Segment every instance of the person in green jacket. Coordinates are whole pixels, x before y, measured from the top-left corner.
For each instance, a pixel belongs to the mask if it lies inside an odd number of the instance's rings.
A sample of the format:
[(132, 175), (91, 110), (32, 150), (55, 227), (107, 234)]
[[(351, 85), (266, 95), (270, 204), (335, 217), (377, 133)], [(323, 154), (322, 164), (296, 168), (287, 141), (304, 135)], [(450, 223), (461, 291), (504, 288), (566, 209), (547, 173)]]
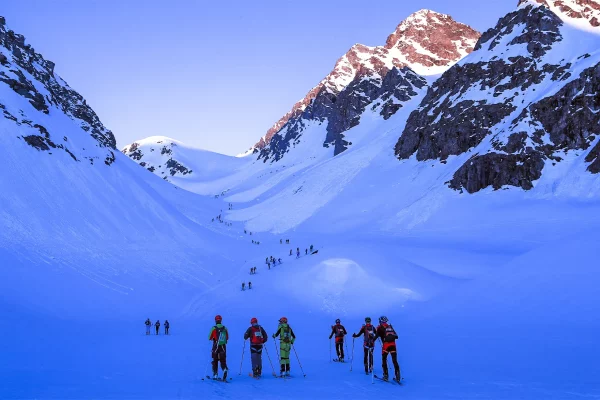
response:
[(272, 335), (274, 339), (279, 336), (280, 338), (280, 376), (290, 376), (290, 351), (296, 337), (292, 329), (288, 324), (288, 321), (286, 317), (282, 317), (279, 321), (279, 324), (276, 333)]
[(228, 339), (228, 332), (226, 327), (222, 323), (222, 317), (218, 314), (215, 318), (215, 326), (212, 327), (208, 338), (213, 342), (212, 351), (212, 363), (213, 379), (218, 379), (218, 363), (220, 362), (223, 372), (223, 376), (222, 380), (226, 380), (228, 370), (226, 362), (226, 347)]

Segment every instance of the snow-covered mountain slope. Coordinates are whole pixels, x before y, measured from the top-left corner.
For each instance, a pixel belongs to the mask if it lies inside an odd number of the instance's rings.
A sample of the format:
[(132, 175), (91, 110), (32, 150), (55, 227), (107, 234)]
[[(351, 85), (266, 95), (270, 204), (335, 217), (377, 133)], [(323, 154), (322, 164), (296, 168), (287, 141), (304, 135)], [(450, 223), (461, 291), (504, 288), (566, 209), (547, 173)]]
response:
[[(194, 150), (161, 138), (143, 142), (128, 151), (163, 167), (171, 156), (192, 173), (168, 176), (188, 191), (176, 187), (135, 164), (132, 159), (115, 150), (113, 162), (91, 162), (114, 150), (65, 109), (49, 103), (47, 114), (36, 108), (27, 94), (0, 81), (0, 100), (12, 115), (26, 117), (30, 124), (9, 117), (0, 119), (0, 318), (7, 329), (0, 329), (0, 397), (22, 399), (183, 398), (268, 399), (345, 398), (398, 395), (404, 399), (500, 398), (505, 399), (576, 399), (600, 397), (597, 333), (600, 329), (597, 256), (594, 233), (600, 228), (600, 183), (583, 158), (571, 151), (550, 171), (545, 171), (530, 191), (484, 189), (473, 195), (452, 190), (445, 185), (471, 155), (467, 152), (439, 160), (397, 159), (393, 147), (427, 94), (416, 89), (388, 119), (382, 118), (384, 103), (364, 109), (360, 123), (343, 133), (352, 146), (335, 158), (321, 144), (328, 127), (314, 120), (307, 120), (303, 139), (280, 162), (268, 163), (248, 157), (233, 159)], [(362, 371), (362, 340), (347, 340), (346, 353), (354, 358), (351, 365), (331, 362), (331, 323), (340, 317), (350, 333), (358, 331), (367, 315), (375, 319), (387, 314), (398, 333), (398, 356), (406, 380), (403, 388), (373, 380)], [(262, 381), (249, 378), (248, 345), (242, 339), (250, 318), (256, 316), (271, 335), (284, 314), (298, 335), (291, 357), (293, 379), (272, 379), (278, 355), (272, 339), (266, 345)], [(216, 314), (222, 315), (231, 337), (226, 351), (231, 384), (201, 380), (209, 370), (211, 343), (206, 340)], [(43, 124), (55, 146), (59, 131), (68, 138), (62, 148), (37, 149), (24, 140), (36, 124)], [(144, 336), (144, 319), (171, 321), (171, 335)], [(375, 350), (375, 373), (382, 375), (381, 348)], [(413, 73), (399, 70), (398, 78), (412, 83)], [(269, 255), (284, 261), (275, 267), (264, 264)], [(253, 290), (240, 291), (240, 283), (253, 282)], [(29, 82), (41, 92), (44, 82), (34, 79)], [(319, 252), (313, 255), (304, 252), (312, 243)], [(288, 254), (298, 248), (302, 249), (300, 258)], [(539, 19), (544, 24), (554, 19), (545, 15)], [(210, 222), (219, 213), (225, 222)], [(223, 196), (200, 196), (189, 191)], [(247, 274), (255, 265), (257, 275)]]
[[(100, 309), (121, 314), (136, 312), (143, 303), (162, 308), (160, 298), (146, 298), (149, 291), (179, 288), (173, 298), (189, 298), (184, 293), (195, 292), (220, 278), (219, 272), (205, 269), (209, 260), (227, 263), (221, 255), (214, 253), (215, 228), (202, 226), (221, 210), (214, 201), (184, 192), (146, 172), (114, 148), (115, 140), (83, 98), (53, 72), (54, 64), (37, 54), (24, 38), (6, 28), (4, 19), (0, 19), (0, 146), (2, 153), (0, 164), (0, 270), (3, 303), (40, 308), (52, 313), (79, 314)], [(56, 296), (67, 292), (70, 296)]]
[(187, 146), (179, 141), (163, 136), (156, 136), (137, 141), (124, 147), (122, 152), (143, 167), (170, 182), (183, 187), (189, 182), (193, 182), (216, 179), (230, 174), (237, 169), (243, 167), (250, 160), (239, 157), (232, 157), (208, 151)]
[(418, 76), (440, 74), (471, 51), (480, 34), (468, 26), (454, 21), (450, 16), (427, 10), (421, 10), (411, 15), (390, 34), (384, 46), (371, 47), (360, 44), (355, 45), (339, 59), (331, 72), (272, 127), (254, 147), (254, 152), (260, 151), (261, 158), (279, 160), (299, 139), (307, 120), (316, 120), (328, 124), (327, 138), (320, 138), (326, 146), (333, 145), (335, 155), (345, 150), (350, 143), (343, 140), (342, 132), (357, 124), (366, 107), (376, 99), (384, 96), (387, 106), (381, 113), (387, 118), (401, 107), (401, 103), (425, 85), (426, 81)]
[(408, 159), (415, 154), (417, 160), (439, 160), (445, 163), (449, 157), (470, 153), (470, 157), (455, 173), (449, 184), (453, 189), (464, 189), (472, 193), (489, 186), (498, 189), (506, 185), (531, 189), (544, 172), (550, 173), (562, 161), (573, 156), (585, 159), (588, 171), (596, 174), (599, 170), (596, 159), (599, 152), (597, 145), (598, 121), (596, 111), (600, 106), (597, 95), (600, 55), (598, 51), (600, 40), (598, 33), (580, 29), (561, 20), (563, 13), (555, 14), (553, 9), (533, 2), (523, 2), (517, 10), (500, 19), (497, 25), (483, 34), (473, 53), (451, 68), (433, 84), (417, 110), (411, 114), (403, 133), (396, 145), (396, 155), (401, 159)]

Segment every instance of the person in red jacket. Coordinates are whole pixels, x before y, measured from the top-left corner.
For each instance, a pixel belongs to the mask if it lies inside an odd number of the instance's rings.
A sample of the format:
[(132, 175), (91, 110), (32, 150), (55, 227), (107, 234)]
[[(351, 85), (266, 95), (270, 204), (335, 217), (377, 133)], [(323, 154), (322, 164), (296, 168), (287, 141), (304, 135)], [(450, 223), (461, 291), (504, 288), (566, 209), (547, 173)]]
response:
[(366, 316), (365, 320), (365, 324), (363, 325), (358, 333), (352, 335), (354, 339), (363, 335), (364, 341), (363, 345), (364, 353), (364, 362), (365, 372), (368, 376), (373, 370), (374, 360), (373, 355), (376, 337), (376, 329), (371, 323), (371, 318)]
[(226, 347), (228, 339), (228, 332), (226, 327), (222, 323), (222, 317), (218, 314), (215, 318), (215, 324), (211, 329), (209, 336), (209, 340), (213, 341), (212, 354), (213, 362), (212, 360), (213, 379), (218, 379), (218, 364), (220, 360), (221, 368), (224, 372), (222, 380), (226, 380), (228, 371), (226, 361)]
[(400, 368), (397, 359), (397, 353), (396, 340), (398, 337), (394, 329), (385, 316), (381, 316), (379, 319), (379, 325), (376, 330), (376, 338), (380, 338), (382, 343), (382, 359), (383, 379), (388, 381), (388, 374), (387, 357), (389, 353), (391, 356), (395, 371), (395, 381), (400, 382), (401, 377), (400, 374)]
[(260, 377), (262, 374), (262, 352), (264, 343), (268, 341), (268, 336), (263, 327), (258, 324), (257, 318), (252, 318), (250, 322), (251, 326), (247, 330), (244, 335), (244, 340), (250, 339), (250, 345), (252, 369), (254, 377)]
[(347, 333), (345, 327), (341, 323), (340, 319), (336, 319), (335, 324), (332, 328), (332, 331), (329, 337), (330, 340), (335, 334), (335, 340), (337, 357), (339, 362), (344, 362), (344, 338)]

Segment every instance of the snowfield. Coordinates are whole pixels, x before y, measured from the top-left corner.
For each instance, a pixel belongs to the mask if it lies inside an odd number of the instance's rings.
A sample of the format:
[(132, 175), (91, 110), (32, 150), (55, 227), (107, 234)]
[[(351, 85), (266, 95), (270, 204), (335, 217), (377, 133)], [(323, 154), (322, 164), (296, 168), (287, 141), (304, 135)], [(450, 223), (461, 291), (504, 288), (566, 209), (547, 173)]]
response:
[[(0, 83), (0, 104), (20, 121), (0, 117), (0, 316), (0, 399), (357, 399), (383, 396), (408, 399), (600, 399), (600, 245), (600, 174), (590, 174), (583, 159), (589, 150), (567, 152), (562, 163), (548, 164), (530, 192), (512, 186), (469, 194), (447, 188), (454, 172), (472, 156), (469, 152), (440, 161), (397, 160), (393, 148), (409, 117), (426, 93), (417, 94), (387, 121), (376, 110), (367, 107), (360, 124), (343, 134), (353, 145), (337, 156), (322, 145), (327, 123), (310, 122), (287, 156), (278, 162), (256, 160), (256, 156), (230, 157), (193, 148), (168, 137), (155, 137), (137, 142), (148, 164), (143, 168), (115, 149), (112, 165), (103, 162), (109, 149), (98, 144), (79, 123), (53, 104), (45, 115), (8, 86)], [(385, 314), (398, 333), (398, 357), (405, 381), (401, 386), (372, 379), (363, 372), (361, 339), (346, 338), (347, 364), (332, 362), (331, 324), (339, 317), (350, 334), (358, 332), (366, 316), (376, 320)], [(242, 337), (253, 316), (272, 335), (281, 316), (286, 316), (297, 337), (291, 356), (291, 379), (273, 378), (271, 363), (278, 372), (276, 341), (269, 339), (263, 359), (263, 379), (251, 379), (249, 350)], [(231, 334), (227, 349), (230, 384), (206, 380), (211, 344), (207, 337), (218, 313)], [(36, 132), (30, 121), (43, 125), (78, 158), (56, 148), (42, 152), (21, 138)], [(171, 335), (145, 335), (145, 318), (171, 322)], [(184, 175), (147, 171), (148, 165), (165, 166), (171, 158), (193, 172)], [(380, 346), (375, 351), (375, 374), (382, 375)], [(264, 260), (271, 255), (283, 263), (268, 267)], [(597, 41), (579, 44), (588, 52)], [(543, 95), (523, 93), (528, 102)], [(241, 284), (252, 281), (252, 290), (241, 290)], [(566, 26), (562, 33), (575, 35), (573, 26)], [(490, 148), (486, 140), (472, 152)], [(598, 62), (597, 51), (585, 63)], [(541, 82), (547, 96), (554, 89)], [(462, 61), (479, 58), (482, 50)], [(318, 253), (306, 254), (312, 244)]]

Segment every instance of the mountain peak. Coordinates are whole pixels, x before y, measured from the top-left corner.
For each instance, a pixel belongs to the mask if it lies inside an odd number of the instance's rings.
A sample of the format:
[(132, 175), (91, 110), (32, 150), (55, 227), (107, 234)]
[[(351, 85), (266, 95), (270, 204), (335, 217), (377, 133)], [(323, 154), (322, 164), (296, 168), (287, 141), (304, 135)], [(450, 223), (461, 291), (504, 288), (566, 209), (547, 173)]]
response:
[(539, 6), (540, 5), (547, 7), (564, 21), (583, 29), (588, 29), (592, 28), (595, 30), (600, 27), (600, 0), (519, 0), (518, 7), (525, 7), (529, 5)]
[(426, 9), (422, 9), (412, 14), (396, 27), (395, 31), (389, 35), (385, 45), (372, 47), (357, 43), (352, 46), (343, 56), (338, 59), (332, 71), (293, 106), (291, 110), (278, 120), (255, 145), (253, 149), (262, 149), (268, 144), (273, 136), (290, 120), (299, 116), (323, 90), (336, 95), (358, 78), (369, 76), (383, 78), (391, 69), (408, 67), (420, 75), (434, 75), (441, 74), (473, 50), (480, 36), (479, 32), (464, 24), (457, 22), (450, 16)]

